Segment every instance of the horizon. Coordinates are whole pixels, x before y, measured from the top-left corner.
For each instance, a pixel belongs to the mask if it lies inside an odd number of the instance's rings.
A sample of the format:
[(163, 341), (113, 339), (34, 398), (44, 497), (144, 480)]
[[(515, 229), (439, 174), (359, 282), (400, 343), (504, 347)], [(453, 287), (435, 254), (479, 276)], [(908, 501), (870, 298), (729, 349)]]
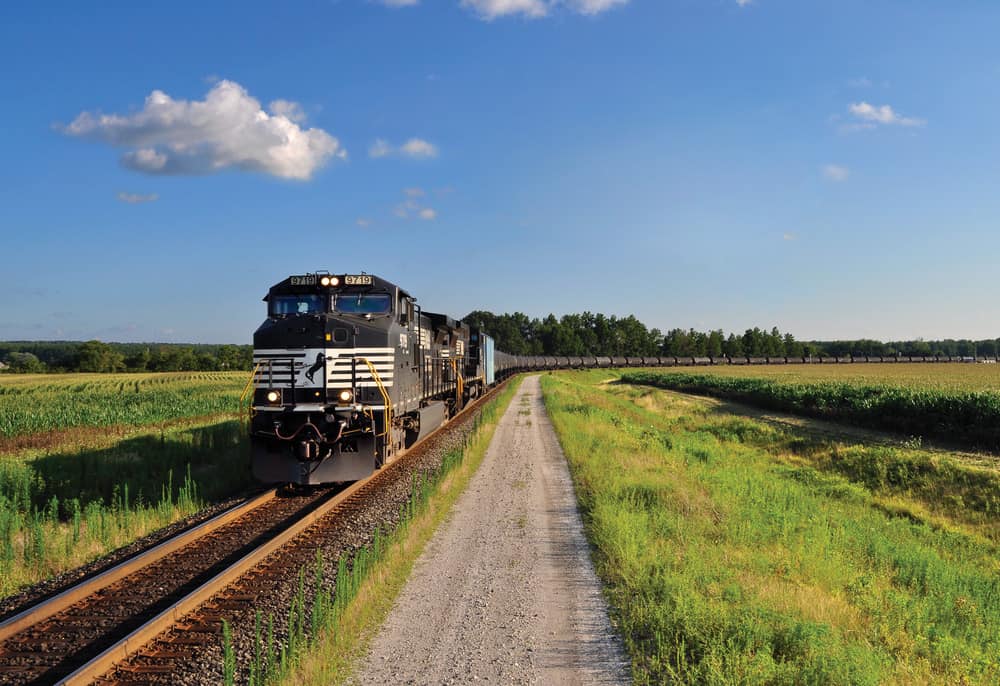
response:
[(1000, 23), (1000, 4), (977, 3), (958, 9), (925, 0), (821, 4), (784, 0), (531, 0), (515, 3), (492, 0), (345, 0), (329, 3), (308, 0), (290, 5), (251, 3), (240, 8), (195, 5), (4, 6), (0, 11), (0, 56), (8, 65), (5, 126), (0, 135), (8, 160), (0, 185), (3, 269), (0, 340), (245, 344), (264, 317), (262, 294), (287, 275), (321, 270), (377, 273), (415, 295), (429, 309), (457, 316), (477, 309), (542, 318), (554, 312), (634, 316), (650, 328), (741, 331), (767, 323), (804, 341), (992, 340), (1000, 336), (991, 284), (1000, 253), (999, 141), (993, 131), (1000, 109), (1000, 60), (992, 28)]

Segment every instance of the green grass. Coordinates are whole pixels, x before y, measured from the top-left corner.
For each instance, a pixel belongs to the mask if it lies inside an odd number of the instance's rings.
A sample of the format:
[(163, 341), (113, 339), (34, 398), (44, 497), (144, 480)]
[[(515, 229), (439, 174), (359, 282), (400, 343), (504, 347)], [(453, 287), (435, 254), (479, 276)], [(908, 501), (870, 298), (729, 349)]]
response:
[(26, 375), (0, 375), (0, 439), (79, 427), (100, 427), (148, 424), (184, 418), (236, 412), (239, 396), (250, 374), (244, 372), (179, 372), (175, 373)]
[[(570, 465), (597, 566), (632, 659), (636, 683), (769, 684), (997, 683), (1000, 678), (1000, 560), (995, 541), (996, 511), (986, 508), (970, 520), (952, 516), (956, 508), (927, 512), (935, 474), (925, 470), (907, 488), (887, 478), (868, 478), (862, 453), (847, 469), (835, 465), (834, 453), (852, 446), (816, 445), (809, 439), (755, 420), (720, 413), (717, 407), (645, 387), (600, 384), (606, 371), (543, 376), (545, 400)], [(900, 455), (886, 455), (885, 464), (900, 463)], [(902, 452), (903, 463), (921, 451)]]
[[(1000, 392), (962, 389), (950, 389), (917, 385), (910, 387), (889, 383), (879, 384), (861, 380), (839, 381), (809, 381), (763, 376), (742, 376), (738, 373), (630, 372), (622, 375), (622, 381), (724, 398), (765, 408), (855, 424), (917, 437), (933, 437), (976, 447), (995, 450), (1000, 449)], [(935, 365), (923, 365), (923, 369), (933, 369)]]
[(9, 595), (22, 587), (87, 562), (203, 508), (207, 502), (218, 500), (250, 485), (247, 439), (243, 424), (234, 420), (153, 431), (101, 447), (74, 447), (31, 459), (0, 458), (0, 596)]

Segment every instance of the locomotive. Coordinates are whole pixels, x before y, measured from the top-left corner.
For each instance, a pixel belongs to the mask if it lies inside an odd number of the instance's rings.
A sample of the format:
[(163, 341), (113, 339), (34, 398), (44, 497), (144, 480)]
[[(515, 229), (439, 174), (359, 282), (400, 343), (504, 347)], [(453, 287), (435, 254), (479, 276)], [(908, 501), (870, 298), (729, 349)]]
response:
[(250, 430), (253, 472), (260, 482), (306, 485), (357, 480), (366, 477), (445, 422), (496, 380), (493, 339), (483, 332), (444, 315), (422, 311), (415, 298), (395, 284), (371, 274), (333, 274), (323, 271), (290, 276), (270, 288), (266, 296), (267, 318), (254, 333), (254, 366)]

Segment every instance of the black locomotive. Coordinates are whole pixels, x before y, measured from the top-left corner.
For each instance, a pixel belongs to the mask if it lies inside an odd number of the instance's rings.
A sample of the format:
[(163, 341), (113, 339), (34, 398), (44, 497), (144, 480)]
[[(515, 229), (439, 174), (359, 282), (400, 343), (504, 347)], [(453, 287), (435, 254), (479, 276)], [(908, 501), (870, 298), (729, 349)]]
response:
[(314, 484), (356, 480), (367, 476), (434, 429), (495, 381), (493, 340), (487, 335), (443, 314), (423, 312), (410, 294), (382, 278), (368, 274), (331, 274), (322, 272), (291, 276), (271, 288), (266, 297), (268, 317), (254, 334), (254, 392), (251, 425), (253, 471), (257, 479), (270, 483)]

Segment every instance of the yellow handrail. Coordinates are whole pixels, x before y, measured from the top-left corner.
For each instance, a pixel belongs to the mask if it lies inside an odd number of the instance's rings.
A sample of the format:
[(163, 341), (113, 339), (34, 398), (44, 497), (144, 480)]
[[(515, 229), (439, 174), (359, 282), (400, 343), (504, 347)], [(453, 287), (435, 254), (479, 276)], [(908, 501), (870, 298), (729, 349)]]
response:
[(263, 362), (258, 362), (254, 368), (240, 396), (238, 408), (241, 410), (245, 398), (254, 381)]
[(392, 410), (391, 401), (383, 383), (373, 363), (367, 358), (355, 358), (361, 360), (366, 363), (383, 399), (385, 407), (385, 432), (379, 435), (388, 436), (391, 443), (390, 426), (391, 428)]

